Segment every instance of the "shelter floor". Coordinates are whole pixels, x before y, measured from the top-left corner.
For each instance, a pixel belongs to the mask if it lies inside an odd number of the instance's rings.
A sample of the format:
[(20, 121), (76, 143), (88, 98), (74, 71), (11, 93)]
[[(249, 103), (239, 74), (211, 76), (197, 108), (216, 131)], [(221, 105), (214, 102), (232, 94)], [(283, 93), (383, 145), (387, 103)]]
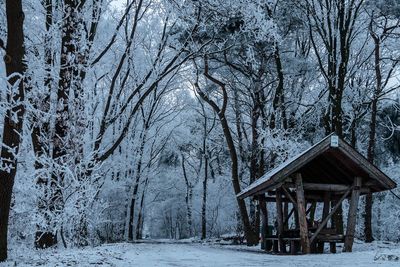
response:
[(226, 245), (222, 246), (215, 243), (199, 243), (167, 241), (147, 241), (143, 243), (121, 243), (104, 245), (92, 248), (76, 249), (60, 249), (36, 250), (20, 245), (12, 245), (8, 262), (0, 265), (0, 267), (9, 266), (148, 266), (152, 267), (161, 266), (265, 266), (365, 266), (398, 266), (400, 262), (400, 244), (385, 242), (375, 242), (371, 244), (365, 244), (356, 240), (353, 253), (319, 254), (296, 256), (282, 256), (266, 254), (258, 247), (253, 247)]

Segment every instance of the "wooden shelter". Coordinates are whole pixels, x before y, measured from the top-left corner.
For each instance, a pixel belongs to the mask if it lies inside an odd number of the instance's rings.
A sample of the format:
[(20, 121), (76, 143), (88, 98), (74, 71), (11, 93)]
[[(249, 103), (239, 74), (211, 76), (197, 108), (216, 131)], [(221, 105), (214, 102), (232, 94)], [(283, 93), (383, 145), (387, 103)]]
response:
[[(300, 253), (323, 252), (325, 243), (329, 243), (331, 252), (336, 252), (336, 243), (344, 243), (343, 251), (351, 253), (354, 237), (358, 205), (360, 195), (370, 192), (373, 193), (393, 189), (397, 184), (344, 141), (335, 135), (331, 134), (307, 150), (268, 172), (250, 185), (236, 196), (240, 198), (253, 197), (258, 199), (262, 216), (262, 247), (267, 251), (271, 250), (276, 253), (288, 253), (295, 254)], [(349, 201), (346, 229), (345, 233), (341, 231), (339, 227), (335, 227), (334, 215), (345, 199)], [(268, 224), (267, 202), (276, 202), (276, 218), (274, 227)], [(320, 220), (315, 219), (317, 207), (320, 207)], [(292, 221), (291, 227), (288, 222)]]

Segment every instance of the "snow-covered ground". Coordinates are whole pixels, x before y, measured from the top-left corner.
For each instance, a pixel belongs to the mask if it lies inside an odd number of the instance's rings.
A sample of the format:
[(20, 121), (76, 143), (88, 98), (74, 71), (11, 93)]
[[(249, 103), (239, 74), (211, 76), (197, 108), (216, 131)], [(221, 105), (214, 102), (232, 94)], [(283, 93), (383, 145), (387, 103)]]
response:
[(353, 253), (323, 254), (315, 255), (287, 256), (273, 255), (264, 253), (257, 247), (250, 248), (243, 246), (225, 246), (213, 244), (209, 244), (174, 242), (165, 242), (126, 243), (110, 244), (92, 248), (76, 249), (63, 249), (33, 250), (22, 247), (13, 247), (10, 253), (9, 261), (0, 265), (0, 267), (9, 266), (148, 266), (152, 267), (161, 266), (173, 266), (177, 267), (184, 266), (275, 266), (354, 266), (400, 266), (400, 244), (377, 242), (368, 245), (356, 242)]

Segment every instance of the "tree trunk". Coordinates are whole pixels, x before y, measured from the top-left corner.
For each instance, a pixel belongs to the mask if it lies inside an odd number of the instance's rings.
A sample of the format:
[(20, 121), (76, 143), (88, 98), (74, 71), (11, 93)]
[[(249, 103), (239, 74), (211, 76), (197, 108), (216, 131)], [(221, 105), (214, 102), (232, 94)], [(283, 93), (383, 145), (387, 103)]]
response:
[(204, 172), (203, 189), (202, 208), (201, 214), (202, 224), (202, 230), (201, 239), (206, 239), (207, 227), (206, 223), (207, 223), (206, 213), (207, 203), (207, 192), (208, 172), (208, 158), (206, 155), (205, 157)]
[[(375, 152), (376, 134), (377, 111), (378, 105), (378, 97), (382, 90), (382, 77), (380, 61), (380, 38), (373, 33), (371, 28), (370, 33), (374, 41), (374, 60), (375, 66), (376, 86), (373, 95), (371, 106), (371, 111), (370, 128), (367, 153), (367, 158), (369, 162), (374, 163)], [(372, 230), (372, 215), (373, 197), (371, 192), (366, 194), (365, 205), (365, 213), (364, 228), (365, 242), (369, 243), (374, 241)]]
[(187, 233), (191, 238), (192, 234), (193, 225), (192, 220), (192, 205), (193, 187), (191, 183), (189, 181), (186, 170), (185, 159), (182, 153), (182, 162), (181, 160), (183, 175), (185, 181), (186, 189), (186, 194), (185, 199), (186, 205), (187, 229)]
[(130, 201), (129, 209), (128, 228), (128, 240), (133, 240), (134, 236), (134, 230), (135, 212), (135, 208), (140, 181), (142, 169), (142, 163), (144, 151), (147, 135), (147, 130), (146, 127), (143, 131), (141, 138), (141, 142), (139, 150), (138, 161), (136, 167), (135, 177), (134, 182), (132, 193)]
[[(221, 108), (201, 90), (197, 82), (195, 84), (196, 90), (200, 97), (210, 105), (217, 114), (219, 118), (223, 132), (230, 156), (231, 160), (231, 178), (234, 191), (237, 196), (241, 191), (239, 175), (239, 166), (238, 157), (235, 145), (228, 122), (227, 122), (225, 114), (226, 109), (228, 100), (228, 96), (226, 91), (225, 84), (211, 76), (208, 72), (208, 63), (206, 58), (205, 63), (205, 70), (204, 74), (206, 78), (220, 87), (222, 91), (223, 95), (223, 103)], [(239, 209), (241, 220), (243, 224), (245, 237), (248, 245), (254, 245), (258, 244), (258, 236), (251, 225), (247, 210), (246, 204), (244, 200), (239, 198), (236, 198)]]
[[(4, 58), (8, 80), (10, 86), (7, 90), (7, 98), (10, 103), (11, 108), (6, 110), (4, 121), (3, 136), (3, 145), (1, 149), (1, 155), (2, 166), (8, 166), (0, 169), (0, 262), (7, 260), (7, 248), (8, 226), (11, 203), (13, 185), (17, 169), (17, 156), (21, 142), (20, 135), (22, 132), (24, 109), (23, 103), (24, 99), (24, 78), (26, 67), (23, 61), (25, 52), (24, 47), (24, 37), (23, 26), (24, 14), (22, 8), (22, 0), (6, 0), (7, 29), (7, 39), (6, 54)], [(10, 90), (13, 86), (17, 86), (17, 90)]]
[(146, 186), (148, 182), (148, 178), (147, 177), (145, 184), (145, 186), (143, 190), (141, 198), (139, 211), (137, 223), (136, 232), (136, 239), (139, 240), (143, 238), (143, 229), (144, 213), (143, 215), (144, 207), (144, 203)]
[[(46, 15), (45, 25), (46, 29), (45, 46), (45, 63), (46, 76), (44, 81), (44, 85), (46, 89), (43, 96), (39, 97), (39, 101), (33, 103), (34, 109), (40, 111), (33, 119), (32, 140), (33, 149), (35, 154), (35, 171), (38, 173), (47, 173), (42, 171), (43, 168), (49, 168), (49, 166), (44, 166), (40, 160), (41, 156), (50, 156), (51, 152), (47, 149), (49, 146), (44, 139), (49, 138), (50, 128), (50, 118), (46, 118), (43, 122), (42, 113), (46, 114), (50, 112), (50, 96), (52, 88), (52, 81), (53, 81), (51, 72), (53, 67), (53, 60), (51, 42), (52, 36), (50, 31), (53, 24), (53, 9), (52, 0), (45, 0), (43, 3), (45, 9)], [(35, 248), (47, 248), (52, 246), (57, 243), (56, 233), (51, 230), (52, 226), (50, 220), (51, 220), (50, 216), (56, 209), (51, 197), (56, 190), (56, 183), (50, 179), (52, 177), (40, 176), (37, 179), (37, 184), (41, 191), (41, 194), (38, 198), (38, 210), (44, 217), (46, 221), (45, 226), (41, 225), (37, 225), (37, 230), (35, 234)]]

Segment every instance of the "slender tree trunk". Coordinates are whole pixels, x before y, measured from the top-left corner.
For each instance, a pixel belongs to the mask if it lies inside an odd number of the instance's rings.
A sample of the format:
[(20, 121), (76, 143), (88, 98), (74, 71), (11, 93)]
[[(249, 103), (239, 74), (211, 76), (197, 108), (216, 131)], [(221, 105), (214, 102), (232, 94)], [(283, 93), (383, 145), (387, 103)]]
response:
[(183, 174), (186, 186), (186, 197), (185, 195), (186, 209), (187, 229), (187, 233), (191, 238), (193, 230), (192, 215), (192, 203), (193, 191), (193, 187), (191, 183), (189, 181), (186, 170), (185, 159), (182, 153), (182, 162), (181, 160)]
[[(372, 100), (371, 107), (371, 111), (370, 128), (367, 153), (367, 158), (369, 162), (374, 163), (375, 152), (376, 134), (376, 127), (378, 103), (378, 97), (382, 90), (382, 76), (380, 62), (381, 61), (380, 54), (380, 38), (373, 33), (371, 28), (370, 33), (374, 41), (375, 46), (374, 52), (376, 84)], [(368, 192), (366, 196), (365, 203), (365, 212), (364, 229), (365, 241), (368, 243), (374, 241), (372, 230), (372, 214), (373, 198), (372, 193)]]
[[(41, 159), (42, 156), (50, 156), (49, 144), (47, 144), (45, 139), (49, 137), (50, 129), (50, 119), (42, 120), (42, 112), (46, 114), (50, 112), (50, 96), (52, 88), (52, 81), (53, 81), (51, 72), (53, 67), (53, 51), (51, 45), (52, 36), (50, 31), (51, 31), (53, 23), (53, 7), (52, 0), (46, 0), (42, 2), (45, 9), (46, 15), (45, 25), (46, 29), (45, 46), (45, 64), (46, 76), (44, 82), (46, 90), (42, 98), (37, 102), (33, 103), (34, 109), (41, 112), (33, 118), (32, 141), (33, 149), (35, 153), (35, 169), (37, 173), (48, 173), (41, 170), (44, 168), (49, 168), (49, 166), (43, 166)], [(37, 177), (37, 185), (41, 190), (41, 194), (38, 199), (38, 209), (46, 221), (45, 225), (38, 225), (35, 235), (35, 248), (47, 248), (57, 243), (56, 233), (51, 230), (52, 226), (50, 221), (51, 219), (51, 214), (55, 212), (56, 207), (52, 201), (51, 197), (56, 190), (56, 183), (51, 181), (51, 177), (41, 176)]]
[[(69, 93), (74, 83), (74, 65), (73, 59), (77, 49), (75, 45), (76, 38), (76, 34), (75, 30), (78, 28), (76, 15), (77, 9), (76, 4), (71, 0), (66, 0), (64, 3), (60, 58), (60, 67), (57, 95), (57, 104), (55, 124), (53, 141), (54, 147), (52, 157), (56, 164), (64, 166), (69, 144), (67, 140), (69, 119)], [(50, 206), (42, 209), (48, 209), (57, 213), (61, 211), (63, 206), (62, 185), (64, 181), (64, 173), (56, 171), (57, 167), (55, 167), (50, 179), (49, 184), (50, 191), (46, 193), (44, 197)], [(49, 247), (57, 243), (56, 231), (44, 231), (38, 230), (36, 234), (35, 246), (41, 248)], [(40, 131), (34, 128), (35, 134), (33, 141), (35, 142), (34, 147), (40, 150)], [(40, 164), (36, 166), (41, 167)], [(51, 227), (50, 225), (45, 227)]]
[(207, 223), (206, 213), (207, 205), (207, 192), (208, 172), (208, 158), (206, 155), (205, 158), (204, 171), (203, 190), (202, 203), (201, 220), (202, 230), (201, 239), (206, 239), (207, 227), (206, 223)]
[[(25, 52), (24, 47), (24, 37), (23, 26), (24, 16), (21, 0), (6, 0), (7, 31), (7, 45), (5, 49), (6, 54), (4, 58), (8, 80), (9, 86), (7, 89), (7, 99), (11, 107), (6, 110), (4, 121), (3, 135), (3, 145), (0, 153), (3, 168), (0, 169), (0, 262), (7, 260), (7, 248), (8, 226), (13, 186), (17, 168), (17, 156), (21, 142), (20, 135), (22, 131), (24, 111), (24, 78), (26, 67), (23, 61)], [(11, 90), (15, 85), (17, 89)]]
[(143, 238), (143, 229), (144, 215), (143, 213), (144, 209), (145, 191), (148, 180), (148, 178), (146, 178), (145, 186), (143, 190), (141, 198), (139, 211), (137, 223), (136, 232), (136, 239), (139, 240)]
[[(201, 90), (197, 82), (195, 84), (197, 92), (201, 98), (209, 104), (217, 114), (219, 118), (223, 132), (227, 145), (231, 160), (231, 179), (235, 194), (239, 194), (241, 191), (239, 175), (239, 163), (235, 145), (228, 122), (227, 121), (225, 114), (226, 109), (228, 100), (228, 96), (226, 91), (225, 84), (211, 76), (208, 72), (208, 64), (206, 59), (205, 70), (204, 74), (206, 78), (220, 87), (222, 91), (223, 95), (223, 101), (222, 108), (219, 108), (218, 105), (203, 92)], [(252, 226), (249, 217), (245, 201), (239, 198), (236, 198), (241, 218), (243, 224), (245, 237), (248, 245), (253, 245), (258, 244), (258, 236)]]
[(287, 129), (288, 127), (288, 122), (286, 114), (285, 106), (284, 83), (284, 76), (282, 63), (280, 55), (280, 52), (278, 44), (275, 44), (275, 48), (274, 55), (276, 69), (277, 73), (278, 83), (275, 91), (275, 95), (273, 99), (273, 112), (271, 115), (270, 124), (270, 128), (273, 129), (276, 127), (276, 115), (280, 113), (282, 124), (283, 129)]
[[(258, 142), (258, 127), (257, 129), (259, 117), (260, 112), (258, 103), (254, 103), (252, 111), (251, 120), (251, 128), (252, 136), (250, 166), (250, 183), (254, 182), (255, 180), (259, 178), (258, 175), (259, 156), (260, 146)], [(257, 208), (255, 202), (251, 200), (250, 203), (249, 216), (250, 214), (251, 223), (255, 228), (258, 223), (257, 221), (256, 210)], [(254, 98), (258, 98), (257, 91)], [(259, 101), (256, 99), (255, 102)], [(258, 89), (256, 85), (256, 90)]]
[(143, 131), (141, 142), (139, 150), (138, 161), (136, 167), (135, 177), (134, 182), (129, 208), (128, 230), (128, 240), (133, 240), (134, 236), (134, 230), (135, 212), (135, 208), (139, 187), (142, 169), (142, 164), (144, 151), (147, 135), (147, 131), (146, 127)]

